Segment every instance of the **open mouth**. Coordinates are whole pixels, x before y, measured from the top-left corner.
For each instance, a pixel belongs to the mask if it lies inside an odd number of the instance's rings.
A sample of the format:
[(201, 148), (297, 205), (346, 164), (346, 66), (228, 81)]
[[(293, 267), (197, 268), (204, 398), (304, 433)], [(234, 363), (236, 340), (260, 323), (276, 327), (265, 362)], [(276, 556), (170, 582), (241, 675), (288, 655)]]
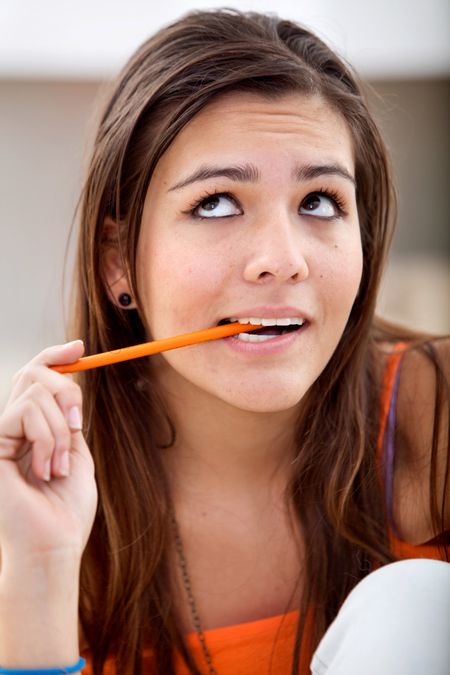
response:
[(232, 317), (218, 321), (218, 325), (223, 325), (238, 322), (242, 324), (249, 323), (253, 325), (260, 325), (262, 327), (249, 333), (240, 333), (232, 338), (248, 342), (259, 342), (269, 340), (279, 336), (298, 331), (307, 321), (301, 317), (285, 318), (275, 318), (271, 319), (251, 317), (240, 317), (239, 319)]

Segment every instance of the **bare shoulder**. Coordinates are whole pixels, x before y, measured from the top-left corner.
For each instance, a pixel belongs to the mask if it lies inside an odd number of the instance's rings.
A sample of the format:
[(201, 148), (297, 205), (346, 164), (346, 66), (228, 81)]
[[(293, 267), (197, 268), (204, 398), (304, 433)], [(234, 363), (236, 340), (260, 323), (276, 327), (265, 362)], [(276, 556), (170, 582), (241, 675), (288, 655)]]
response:
[[(441, 402), (448, 405), (448, 388), (450, 381), (450, 338), (432, 340), (424, 346), (407, 350), (403, 356), (399, 384), (397, 411), (399, 425), (408, 439), (410, 439), (419, 456), (427, 454), (427, 450), (430, 446), (434, 425), (436, 407), (439, 402), (439, 397), (443, 397)], [(444, 432), (448, 430), (448, 415), (441, 415), (440, 432), (443, 441)]]
[[(414, 539), (425, 540), (433, 536), (430, 509), (430, 470), (435, 466), (437, 504), (443, 504), (444, 493), (448, 488), (449, 450), (449, 402), (450, 364), (450, 338), (432, 340), (424, 346), (407, 350), (402, 359), (397, 405), (397, 428), (396, 439), (395, 488), (397, 495), (396, 511), (403, 525), (402, 529), (410, 541)], [(450, 501), (447, 495), (444, 517), (445, 529), (450, 529)]]
[(426, 413), (430, 414), (434, 411), (435, 401), (438, 385), (438, 373), (442, 373), (448, 384), (450, 380), (450, 338), (443, 338), (430, 341), (425, 346), (412, 349), (406, 351), (403, 360), (400, 383), (399, 400), (399, 406), (402, 401), (408, 404), (407, 410), (402, 411), (404, 415), (410, 416), (413, 423), (418, 414), (422, 419)]

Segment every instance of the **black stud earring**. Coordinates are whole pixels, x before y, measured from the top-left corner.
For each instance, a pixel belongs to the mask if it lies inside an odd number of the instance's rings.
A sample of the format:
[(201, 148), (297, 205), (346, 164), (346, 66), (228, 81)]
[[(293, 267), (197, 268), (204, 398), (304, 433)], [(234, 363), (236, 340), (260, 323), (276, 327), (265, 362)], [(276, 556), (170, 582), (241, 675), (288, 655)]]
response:
[(128, 307), (131, 303), (132, 299), (131, 295), (125, 292), (119, 295), (119, 301), (120, 305), (124, 307)]

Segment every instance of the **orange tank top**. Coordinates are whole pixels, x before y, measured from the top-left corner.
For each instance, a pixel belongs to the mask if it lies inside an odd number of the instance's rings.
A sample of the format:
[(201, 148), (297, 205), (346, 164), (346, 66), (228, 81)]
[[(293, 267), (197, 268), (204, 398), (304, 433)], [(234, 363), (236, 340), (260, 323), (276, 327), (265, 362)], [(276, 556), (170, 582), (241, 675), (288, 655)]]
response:
[[(291, 675), (292, 656), (299, 614), (297, 610), (286, 614), (236, 625), (212, 629), (204, 631), (206, 642), (218, 675)], [(389, 431), (389, 413), (395, 409), (396, 386), (402, 354), (401, 344), (389, 360), (385, 371), (381, 399), (381, 422), (377, 446), (377, 458), (383, 485), (385, 476), (384, 467), (385, 461), (384, 452), (386, 436)], [(392, 552), (398, 559), (415, 558), (441, 559), (438, 547), (431, 545), (412, 545), (400, 539), (390, 527), (389, 534)], [(198, 664), (205, 662), (197, 634), (193, 633), (187, 636), (187, 646)], [(156, 672), (150, 649), (143, 649), (143, 675), (165, 675)], [(311, 654), (302, 649), (300, 663), (300, 675), (310, 675)], [(177, 675), (190, 675), (189, 671), (180, 656), (175, 656), (175, 667)], [(114, 658), (110, 658), (105, 665), (104, 675), (124, 675), (117, 672), (114, 663)], [(88, 662), (83, 675), (92, 675), (88, 654), (84, 654)], [(311, 614), (307, 619), (305, 626), (306, 638), (311, 621)], [(205, 675), (209, 675), (206, 664), (201, 671)]]

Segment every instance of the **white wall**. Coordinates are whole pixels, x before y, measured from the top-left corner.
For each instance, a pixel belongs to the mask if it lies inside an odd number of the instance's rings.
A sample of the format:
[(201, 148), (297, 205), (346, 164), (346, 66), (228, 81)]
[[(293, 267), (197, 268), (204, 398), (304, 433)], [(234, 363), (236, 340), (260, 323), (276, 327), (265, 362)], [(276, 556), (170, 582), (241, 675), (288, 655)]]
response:
[(138, 44), (158, 28), (190, 10), (226, 6), (240, 9), (275, 12), (281, 16), (302, 22), (311, 27), (342, 53), (364, 76), (378, 79), (449, 75), (450, 69), (450, 44), (448, 30), (450, 23), (450, 5), (447, 0), (380, 0), (369, 2), (357, 0), (194, 0), (81, 0), (3, 0), (0, 4), (0, 77), (42, 77), (86, 79), (102, 79), (114, 73)]
[(46, 345), (62, 340), (64, 335), (62, 289), (64, 258), (69, 231), (81, 183), (83, 156), (93, 101), (98, 85), (37, 82), (0, 82), (0, 290), (0, 400), (11, 375), (21, 364)]

